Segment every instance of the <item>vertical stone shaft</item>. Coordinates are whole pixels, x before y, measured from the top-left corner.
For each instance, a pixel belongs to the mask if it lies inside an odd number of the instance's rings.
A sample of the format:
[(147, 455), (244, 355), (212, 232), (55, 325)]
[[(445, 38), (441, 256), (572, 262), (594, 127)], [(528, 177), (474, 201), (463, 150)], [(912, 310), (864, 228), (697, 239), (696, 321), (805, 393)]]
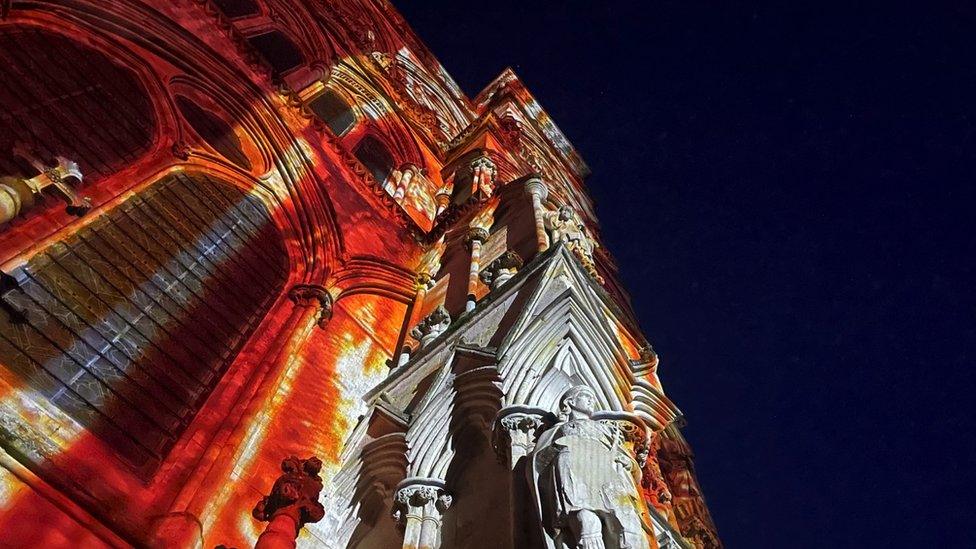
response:
[(548, 195), (548, 190), (541, 178), (533, 177), (526, 182), (525, 186), (526, 192), (531, 196), (539, 253), (547, 250), (549, 246), (549, 240), (545, 230), (543, 202), (545, 201)]
[[(242, 393), (237, 402), (245, 409), (237, 423), (227, 427), (222, 436), (221, 446), (215, 445), (212, 451), (218, 453), (217, 462), (230, 462), (235, 451), (233, 444), (241, 439), (233, 434), (246, 430), (247, 422), (258, 415), (271, 399), (277, 389), (276, 381), (286, 369), (315, 326), (324, 327), (325, 322), (331, 315), (331, 298), (326, 290), (320, 286), (300, 284), (293, 287), (288, 293), (288, 298), (293, 303), (288, 318), (283, 322), (257, 372), (252, 376), (236, 381)], [(151, 547), (166, 547), (192, 545), (199, 534), (199, 512), (209, 504), (205, 494), (199, 491), (200, 484), (205, 482), (211, 471), (205, 468), (196, 471), (184, 484), (184, 488), (177, 496), (170, 508), (171, 512), (160, 519), (156, 525)], [(257, 385), (256, 389), (247, 394), (247, 388)]]
[(402, 168), (402, 174), (398, 182), (393, 198), (398, 202), (400, 202), (404, 199), (406, 191), (417, 169), (414, 165), (407, 165)]
[(419, 549), (420, 545), (423, 522), (423, 512), (422, 507), (415, 507), (411, 506), (408, 511), (406, 517), (406, 522), (404, 530), (404, 540), (403, 549)]
[(476, 302), (475, 296), (479, 279), (480, 265), (481, 245), (488, 237), (488, 233), (485, 229), (479, 228), (472, 228), (465, 239), (471, 253), (466, 308), (467, 311), (473, 310)]

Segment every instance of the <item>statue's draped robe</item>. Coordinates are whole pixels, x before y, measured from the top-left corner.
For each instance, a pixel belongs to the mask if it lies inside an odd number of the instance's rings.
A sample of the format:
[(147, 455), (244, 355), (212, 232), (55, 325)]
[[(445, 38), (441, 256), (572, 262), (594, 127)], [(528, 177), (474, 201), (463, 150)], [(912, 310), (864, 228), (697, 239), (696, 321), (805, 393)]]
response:
[[(592, 419), (562, 421), (541, 435), (532, 462), (532, 482), (536, 492), (540, 516), (547, 534), (547, 545), (560, 549), (572, 547), (573, 540), (567, 526), (567, 519), (571, 513), (584, 509), (594, 511), (602, 518), (606, 549), (618, 549), (625, 522), (632, 534), (642, 537), (642, 530), (649, 531), (640, 502), (636, 498), (637, 486), (632, 475), (617, 458), (630, 459), (621, 445), (621, 436), (616, 430)], [(648, 546), (646, 541), (634, 549)]]

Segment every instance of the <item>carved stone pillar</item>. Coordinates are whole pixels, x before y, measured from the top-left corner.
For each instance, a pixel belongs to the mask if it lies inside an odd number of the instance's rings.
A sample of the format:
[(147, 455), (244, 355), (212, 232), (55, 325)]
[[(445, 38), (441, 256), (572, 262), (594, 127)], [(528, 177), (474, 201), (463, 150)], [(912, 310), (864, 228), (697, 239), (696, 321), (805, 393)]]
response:
[(488, 231), (482, 228), (472, 227), (465, 239), (465, 243), (470, 251), (470, 266), (466, 307), (466, 311), (474, 310), (476, 303), (475, 293), (479, 279), (481, 247), (482, 243), (487, 240), (489, 235)]
[(404, 199), (406, 191), (410, 183), (419, 170), (417, 167), (411, 164), (405, 164), (400, 170), (401, 174), (394, 193), (393, 197), (395, 201), (400, 202)]
[(545, 425), (546, 412), (536, 409), (520, 407), (509, 407), (501, 410), (497, 415), (493, 432), (495, 450), (499, 460), (508, 463), (510, 469), (514, 469), (519, 461), (533, 451), (538, 434)]
[(436, 208), (435, 217), (439, 216), (449, 205), (451, 197), (451, 191), (446, 187), (442, 187), (435, 195)]
[(452, 502), (452, 497), (442, 486), (420, 483), (411, 483), (399, 488), (394, 497), (393, 517), (404, 530), (403, 549), (435, 549), (440, 547), (443, 514), (450, 506)]
[(549, 246), (549, 239), (545, 228), (543, 203), (546, 199), (548, 195), (548, 190), (544, 182), (539, 177), (533, 177), (526, 182), (525, 189), (531, 198), (533, 210), (539, 253), (547, 250)]
[(259, 501), (251, 513), (255, 519), (269, 522), (255, 545), (255, 549), (292, 549), (296, 547), (296, 537), (304, 524), (317, 522), (323, 518), (325, 513), (323, 505), (318, 501), (323, 484), (318, 474), (321, 470), (322, 462), (314, 457), (304, 460), (292, 456), (281, 463), (282, 473), (275, 482), (270, 493)]

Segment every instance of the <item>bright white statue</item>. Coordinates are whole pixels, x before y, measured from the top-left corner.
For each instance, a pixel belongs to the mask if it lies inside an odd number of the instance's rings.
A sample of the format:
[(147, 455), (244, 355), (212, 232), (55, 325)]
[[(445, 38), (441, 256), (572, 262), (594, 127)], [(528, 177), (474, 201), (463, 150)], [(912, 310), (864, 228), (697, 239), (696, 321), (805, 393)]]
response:
[(597, 271), (593, 255), (596, 243), (573, 208), (567, 205), (562, 205), (558, 210), (546, 213), (543, 218), (544, 223), (552, 244), (562, 243), (577, 257), (584, 268), (592, 277), (602, 284), (604, 278)]
[(592, 390), (585, 386), (573, 386), (560, 399), (559, 422), (540, 436), (532, 457), (532, 480), (547, 545), (551, 549), (647, 549), (652, 547), (653, 532), (647, 511), (639, 497), (640, 467), (624, 445), (623, 433), (615, 427), (592, 419), (596, 398)]

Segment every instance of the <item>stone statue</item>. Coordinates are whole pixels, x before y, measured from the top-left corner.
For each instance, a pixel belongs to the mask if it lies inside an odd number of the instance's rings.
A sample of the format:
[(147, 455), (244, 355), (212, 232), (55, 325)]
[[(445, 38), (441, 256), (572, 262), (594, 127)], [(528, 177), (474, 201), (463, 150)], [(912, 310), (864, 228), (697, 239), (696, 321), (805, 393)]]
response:
[(602, 283), (604, 279), (598, 274), (593, 258), (593, 254), (596, 244), (572, 207), (564, 205), (554, 212), (547, 212), (544, 217), (544, 223), (550, 237), (551, 245), (562, 243), (578, 258), (585, 269), (593, 278)]
[(532, 456), (532, 480), (547, 545), (551, 549), (650, 549), (653, 532), (649, 515), (640, 498), (640, 466), (624, 445), (623, 433), (614, 426), (592, 419), (597, 398), (590, 388), (579, 385), (568, 389), (560, 400), (559, 422), (541, 435)]
[(304, 460), (292, 456), (282, 461), (281, 468), (283, 473), (275, 482), (270, 494), (262, 498), (251, 512), (255, 519), (270, 522), (259, 538), (255, 549), (265, 549), (294, 548), (297, 535), (304, 524), (317, 522), (325, 516), (324, 507), (318, 500), (323, 484), (318, 474), (323, 464), (316, 456)]

